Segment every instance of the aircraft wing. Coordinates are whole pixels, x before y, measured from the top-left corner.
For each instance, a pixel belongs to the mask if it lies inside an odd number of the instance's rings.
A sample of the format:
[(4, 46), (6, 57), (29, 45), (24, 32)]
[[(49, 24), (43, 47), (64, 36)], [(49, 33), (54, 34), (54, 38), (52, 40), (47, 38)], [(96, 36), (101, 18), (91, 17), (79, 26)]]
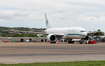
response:
[[(19, 32), (30, 33), (38, 34), (49, 35), (45, 32), (38, 32), (26, 31), (21, 31)], [(54, 35), (59, 39), (65, 36), (63, 35), (65, 34), (56, 33), (52, 34)]]

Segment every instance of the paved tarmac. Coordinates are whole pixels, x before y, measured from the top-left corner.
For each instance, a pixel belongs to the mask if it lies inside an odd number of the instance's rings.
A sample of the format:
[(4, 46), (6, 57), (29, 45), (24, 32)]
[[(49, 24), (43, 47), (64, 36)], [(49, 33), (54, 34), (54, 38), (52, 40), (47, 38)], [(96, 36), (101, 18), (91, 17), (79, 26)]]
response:
[(44, 62), (59, 62), (74, 61), (80, 61), (95, 60), (105, 60), (105, 43), (89, 44), (85, 44), (73, 43), (75, 44), (61, 43), (52, 44), (48, 43), (28, 43), (22, 42), (24, 43), (20, 43), (16, 42), (18, 43), (0, 43), (0, 63), (14, 64), (19, 63), (29, 63)]

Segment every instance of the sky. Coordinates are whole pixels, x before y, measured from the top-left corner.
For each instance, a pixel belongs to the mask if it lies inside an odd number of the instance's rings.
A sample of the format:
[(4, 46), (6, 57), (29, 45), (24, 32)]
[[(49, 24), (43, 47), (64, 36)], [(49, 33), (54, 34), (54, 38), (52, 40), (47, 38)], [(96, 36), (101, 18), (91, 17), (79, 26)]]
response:
[(51, 27), (56, 28), (61, 27), (59, 28), (68, 27), (81, 27), (87, 30), (88, 31), (93, 31), (99, 29), (100, 29), (105, 32), (105, 0), (0, 0), (0, 26), (13, 27), (22, 27), (39, 28), (46, 28), (45, 19), (45, 14), (47, 14), (48, 20), (51, 26)]

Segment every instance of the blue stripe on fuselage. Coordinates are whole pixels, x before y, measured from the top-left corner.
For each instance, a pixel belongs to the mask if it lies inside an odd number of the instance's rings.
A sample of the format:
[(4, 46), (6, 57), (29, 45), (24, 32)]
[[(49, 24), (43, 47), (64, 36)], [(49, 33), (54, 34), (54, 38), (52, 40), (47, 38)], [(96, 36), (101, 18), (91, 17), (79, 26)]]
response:
[(81, 36), (85, 36), (87, 35), (77, 34), (67, 34), (70, 35), (77, 35)]

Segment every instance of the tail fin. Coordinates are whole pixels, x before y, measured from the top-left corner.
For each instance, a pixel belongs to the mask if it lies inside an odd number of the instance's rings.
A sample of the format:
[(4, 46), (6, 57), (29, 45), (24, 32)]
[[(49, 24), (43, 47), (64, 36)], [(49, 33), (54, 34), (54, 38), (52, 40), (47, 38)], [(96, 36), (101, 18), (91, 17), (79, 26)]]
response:
[(51, 28), (47, 18), (46, 13), (45, 15), (46, 25), (46, 29), (47, 29)]

